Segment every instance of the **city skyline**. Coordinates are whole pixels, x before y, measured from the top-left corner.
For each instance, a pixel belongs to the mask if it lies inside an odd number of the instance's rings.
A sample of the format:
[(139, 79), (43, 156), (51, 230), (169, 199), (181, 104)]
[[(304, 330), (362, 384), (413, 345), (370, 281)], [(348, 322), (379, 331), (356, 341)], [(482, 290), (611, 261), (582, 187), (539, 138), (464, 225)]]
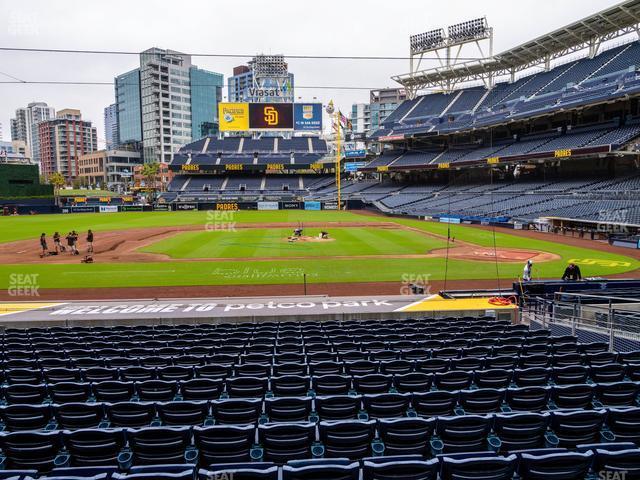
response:
[[(494, 50), (500, 51), (611, 5), (611, 0), (566, 1), (561, 4), (541, 4), (531, 11), (526, 25), (512, 23), (510, 10), (501, 2), (478, 4), (465, 0), (458, 0), (399, 18), (397, 22), (389, 22), (387, 16), (379, 14), (390, 6), (382, 1), (369, 2), (364, 10), (359, 3), (344, 4), (332, 0), (312, 15), (308, 15), (305, 5), (286, 1), (286, 7), (270, 10), (261, 9), (261, 15), (244, 17), (242, 27), (252, 35), (238, 35), (238, 24), (222, 21), (238, 15), (232, 4), (220, 4), (212, 11), (208, 2), (189, 3), (190, 10), (181, 15), (165, 8), (149, 9), (144, 5), (119, 2), (91, 5), (89, 10), (40, 1), (37, 9), (30, 5), (13, 4), (0, 23), (0, 44), (11, 47), (36, 48), (71, 48), (139, 52), (154, 46), (190, 53), (222, 53), (254, 55), (260, 53), (339, 55), (370, 55), (403, 57), (407, 54), (409, 35), (476, 17), (486, 16), (496, 31)], [(367, 102), (370, 89), (398, 86), (389, 77), (408, 70), (408, 60), (384, 61), (309, 60), (287, 58), (290, 70), (296, 73), (296, 100), (327, 102), (331, 99), (346, 114), (353, 104)], [(47, 54), (2, 51), (4, 81), (11, 81), (11, 77), (31, 81), (47, 81), (112, 82), (115, 76), (138, 67), (138, 57), (130, 55)], [(69, 85), (5, 84), (0, 91), (0, 122), (6, 127), (16, 108), (34, 101), (42, 101), (57, 109), (77, 108), (98, 128), (99, 148), (106, 147), (102, 110), (113, 102), (113, 85)], [(218, 58), (194, 56), (194, 61), (201, 69), (223, 73), (225, 79), (224, 96), (226, 96), (226, 79), (232, 75), (233, 67), (246, 62), (249, 58), (236, 57)], [(361, 90), (308, 89), (304, 86), (355, 86)], [(152, 33), (140, 28), (139, 19), (143, 17), (156, 25)], [(74, 23), (74, 29), (62, 31), (55, 26), (68, 22)], [(368, 42), (376, 32), (384, 32), (384, 41)], [(403, 10), (412, 8), (412, 2), (404, 1), (394, 7)], [(101, 21), (111, 26), (103, 33), (94, 26)], [(296, 46), (295, 39), (304, 39), (304, 48)], [(274, 20), (286, 28), (272, 28)], [(350, 22), (349, 18), (359, 18), (359, 22)], [(127, 15), (118, 14), (124, 9)]]

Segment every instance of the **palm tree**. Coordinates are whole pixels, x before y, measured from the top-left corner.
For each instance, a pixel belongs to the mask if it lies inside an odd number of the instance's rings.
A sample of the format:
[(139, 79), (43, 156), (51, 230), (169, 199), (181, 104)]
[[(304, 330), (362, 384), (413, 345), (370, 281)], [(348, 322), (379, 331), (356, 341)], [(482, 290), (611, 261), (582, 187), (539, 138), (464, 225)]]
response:
[(142, 166), (141, 173), (145, 179), (145, 183), (147, 187), (151, 190), (152, 201), (155, 201), (155, 196), (157, 185), (157, 179), (160, 169), (159, 163), (155, 162), (146, 163)]
[(53, 172), (53, 173), (49, 175), (48, 181), (54, 188), (54, 196), (56, 201), (56, 205), (59, 205), (59, 192), (61, 188), (65, 186), (66, 182), (65, 177), (61, 173), (57, 172)]

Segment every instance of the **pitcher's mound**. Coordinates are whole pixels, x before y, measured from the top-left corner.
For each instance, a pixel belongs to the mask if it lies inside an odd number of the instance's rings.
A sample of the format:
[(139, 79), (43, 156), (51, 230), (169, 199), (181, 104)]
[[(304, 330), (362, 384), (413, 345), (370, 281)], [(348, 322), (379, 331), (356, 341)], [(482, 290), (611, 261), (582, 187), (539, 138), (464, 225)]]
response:
[[(336, 240), (333, 238), (321, 238), (317, 236), (303, 236), (305, 235), (298, 237), (289, 237), (284, 240), (288, 242), (291, 241), (291, 243), (304, 242), (330, 242)], [(292, 242), (291, 239), (296, 239)]]

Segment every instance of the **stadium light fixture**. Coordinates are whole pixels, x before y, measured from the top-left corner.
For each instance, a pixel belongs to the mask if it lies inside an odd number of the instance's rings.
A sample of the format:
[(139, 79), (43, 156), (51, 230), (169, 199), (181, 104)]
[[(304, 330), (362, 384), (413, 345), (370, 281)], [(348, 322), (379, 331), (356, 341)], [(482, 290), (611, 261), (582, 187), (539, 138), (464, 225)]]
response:
[(445, 34), (443, 28), (437, 29), (414, 35), (410, 36), (410, 47), (412, 53), (417, 53), (439, 47), (443, 45), (445, 41)]
[(485, 38), (488, 32), (489, 27), (486, 18), (483, 17), (467, 21), (452, 25), (447, 28), (449, 43), (456, 43), (471, 40)]

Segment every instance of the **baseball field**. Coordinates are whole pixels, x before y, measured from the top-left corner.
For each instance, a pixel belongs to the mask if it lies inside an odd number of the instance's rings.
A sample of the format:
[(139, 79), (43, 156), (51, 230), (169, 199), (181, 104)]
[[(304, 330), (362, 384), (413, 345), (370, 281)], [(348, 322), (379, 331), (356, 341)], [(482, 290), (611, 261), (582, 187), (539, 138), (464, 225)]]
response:
[[(291, 210), (287, 211), (177, 212), (146, 212), (25, 216), (0, 218), (0, 289), (6, 291), (20, 278), (36, 278), (39, 289), (68, 289), (75, 292), (100, 288), (148, 288), (169, 287), (282, 285), (282, 292), (287, 293), (286, 285), (315, 284), (341, 285), (340, 290), (349, 293), (349, 284), (382, 282), (396, 285), (413, 279), (435, 281), (486, 281), (488, 286), (499, 280), (508, 285), (521, 275), (524, 262), (530, 258), (534, 263), (534, 278), (559, 278), (569, 262), (577, 263), (587, 277), (629, 274), (640, 267), (637, 252), (608, 246), (604, 243), (556, 235), (461, 225), (454, 225), (352, 212)], [(39, 235), (46, 233), (49, 248), (53, 249), (52, 234), (58, 230), (63, 238), (71, 229), (79, 232), (79, 257), (66, 253), (40, 258)], [(86, 251), (86, 229), (95, 232), (93, 263), (80, 263)], [(302, 236), (292, 241), (292, 231), (298, 227), (303, 229)], [(320, 231), (328, 232), (328, 238), (320, 238)]]

